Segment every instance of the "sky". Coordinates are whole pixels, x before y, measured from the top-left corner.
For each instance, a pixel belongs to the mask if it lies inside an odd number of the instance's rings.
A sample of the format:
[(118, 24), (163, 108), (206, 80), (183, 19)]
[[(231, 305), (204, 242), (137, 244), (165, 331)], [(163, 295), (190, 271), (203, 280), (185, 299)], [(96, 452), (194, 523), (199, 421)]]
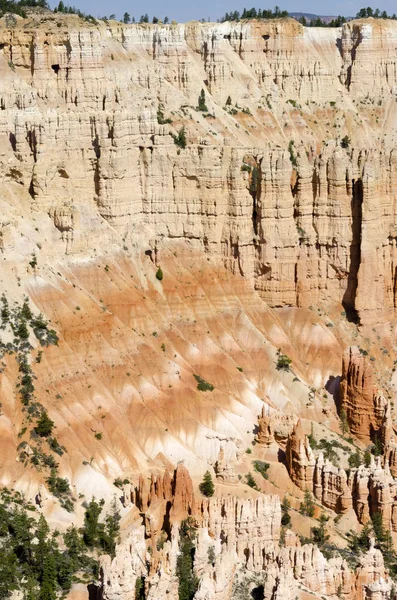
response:
[[(241, 12), (243, 8), (274, 8), (273, 3), (265, 3), (253, 0), (242, 1), (238, 0), (203, 0), (199, 1), (179, 0), (148, 0), (141, 3), (134, 3), (128, 0), (83, 0), (64, 0), (65, 5), (74, 5), (81, 10), (96, 17), (107, 16), (112, 13), (116, 14), (117, 18), (121, 20), (123, 14), (127, 12), (138, 20), (142, 14), (147, 13), (151, 19), (154, 15), (161, 19), (168, 15), (170, 20), (174, 19), (180, 22), (210, 18), (211, 21), (215, 21), (226, 13), (237, 10)], [(320, 3), (316, 0), (279, 0), (280, 9), (292, 12), (304, 12), (322, 15), (334, 15), (355, 16), (359, 9), (365, 6), (370, 6), (384, 10), (391, 14), (397, 11), (395, 0), (387, 0), (372, 3), (367, 0), (324, 0)], [(58, 4), (58, 0), (50, 0), (51, 8)]]

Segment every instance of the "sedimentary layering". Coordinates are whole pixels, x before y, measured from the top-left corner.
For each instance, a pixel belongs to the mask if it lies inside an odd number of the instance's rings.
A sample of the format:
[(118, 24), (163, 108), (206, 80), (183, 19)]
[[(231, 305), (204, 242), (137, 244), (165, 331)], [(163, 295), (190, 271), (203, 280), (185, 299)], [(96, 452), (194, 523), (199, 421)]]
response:
[[(396, 245), (394, 189), (397, 183), (395, 136), (397, 119), (396, 22), (374, 20), (356, 21), (334, 29), (305, 29), (294, 20), (213, 24), (137, 25), (124, 26), (116, 22), (95, 25), (61, 15), (46, 18), (39, 27), (35, 17), (0, 31), (1, 176), (4, 193), (24, 195), (32, 207), (49, 213), (69, 254), (97, 247), (105, 234), (110, 241), (121, 236), (155, 249), (167, 240), (186, 239), (195, 247), (221, 257), (230, 269), (247, 277), (268, 303), (275, 306), (330, 305), (343, 302), (348, 314), (365, 322), (378, 322), (393, 315), (396, 302)], [(3, 248), (12, 246), (12, 222), (3, 222)], [(171, 137), (185, 126), (188, 146), (179, 149)], [(196, 111), (200, 89), (205, 89), (208, 112)]]
[[(269, 600), (307, 600), (308, 595), (331, 600), (387, 600), (392, 585), (380, 550), (372, 546), (350, 562), (345, 533), (379, 512), (388, 531), (397, 532), (397, 452), (392, 395), (395, 308), (397, 304), (397, 55), (397, 22), (368, 19), (355, 21), (336, 29), (306, 29), (292, 19), (215, 24), (126, 25), (46, 12), (0, 22), (0, 252), (1, 350), (0, 389), (1, 485), (20, 490), (60, 531), (83, 521), (86, 503), (94, 496), (121, 510), (121, 538), (114, 555), (101, 557), (100, 597), (106, 600), (136, 600), (140, 586), (147, 600), (177, 599), (183, 534), (195, 540), (187, 561), (198, 580), (194, 600), (230, 600), (244, 595)], [(325, 509), (336, 556), (328, 559), (308, 538), (312, 524), (297, 511), (307, 488), (315, 494), (317, 517)], [(314, 423), (319, 437), (340, 439), (340, 416), (344, 412), (354, 441), (339, 442), (338, 468), (310, 447), (306, 434)], [(348, 472), (342, 444), (364, 448), (373, 440), (384, 455)], [(205, 499), (197, 490), (207, 469), (214, 479), (215, 496)], [(49, 345), (40, 345), (44, 318), (56, 330)], [(45, 414), (52, 421), (51, 434), (38, 432), (38, 420)], [(343, 351), (354, 342), (364, 347), (346, 351), (339, 381)], [(202, 89), (207, 110), (197, 107)], [(344, 530), (336, 528), (336, 512), (340, 514)]]

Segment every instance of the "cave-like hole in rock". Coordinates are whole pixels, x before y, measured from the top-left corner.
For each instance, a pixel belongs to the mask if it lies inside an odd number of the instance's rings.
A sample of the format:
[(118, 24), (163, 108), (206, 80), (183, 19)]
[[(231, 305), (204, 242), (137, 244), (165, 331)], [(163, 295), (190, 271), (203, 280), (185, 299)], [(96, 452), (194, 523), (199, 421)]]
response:
[(51, 67), (56, 74), (58, 74), (60, 69), (60, 65), (58, 64), (55, 64), (51, 65)]
[(264, 600), (265, 597), (264, 592), (264, 587), (265, 586), (261, 585), (252, 590), (251, 595), (251, 597), (255, 600)]

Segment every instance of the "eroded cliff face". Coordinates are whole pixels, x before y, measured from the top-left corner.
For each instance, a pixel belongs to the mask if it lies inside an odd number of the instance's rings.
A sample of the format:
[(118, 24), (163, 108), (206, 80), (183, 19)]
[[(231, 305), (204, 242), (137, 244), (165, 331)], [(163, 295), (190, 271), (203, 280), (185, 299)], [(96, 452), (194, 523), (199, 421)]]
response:
[(382, 592), (379, 598), (390, 598), (390, 582), (384, 568), (382, 553), (371, 545), (370, 550), (361, 556), (355, 573), (341, 557), (325, 558), (316, 545), (308, 544), (302, 545), (298, 537), (290, 529), (284, 532), (280, 543), (281, 519), (280, 501), (278, 496), (269, 495), (250, 498), (228, 497), (195, 501), (191, 479), (184, 466), (178, 466), (172, 478), (167, 471), (164, 476), (151, 478), (150, 493), (142, 489), (148, 483), (142, 478), (136, 491), (139, 510), (144, 513), (145, 528), (135, 524), (130, 529), (112, 561), (107, 557), (102, 560), (101, 575), (103, 598), (107, 600), (122, 598), (134, 600), (136, 579), (142, 579), (147, 599), (177, 598), (178, 593), (177, 562), (180, 551), (180, 523), (189, 523), (195, 540), (194, 566), (199, 582), (194, 598), (200, 600), (226, 600), (248, 596), (273, 599), (285, 599), (306, 598), (305, 593), (318, 596), (365, 599), (378, 597), (375, 593)]
[[(96, 26), (59, 15), (38, 24), (32, 19), (0, 32), (2, 183), (9, 193), (25, 194), (32, 208), (49, 213), (68, 253), (97, 249), (103, 234), (110, 240), (144, 241), (152, 250), (169, 240), (183, 239), (200, 249), (222, 258), (230, 270), (244, 275), (271, 306), (298, 306), (344, 304), (349, 316), (367, 323), (388, 319), (394, 314), (396, 255), (395, 209), (396, 169), (395, 129), (397, 120), (395, 47), (397, 27), (393, 21), (358, 20), (339, 29), (306, 29), (293, 20), (217, 24), (139, 25), (101, 24)], [(177, 148), (172, 139), (182, 126), (186, 127), (187, 149)], [(205, 89), (208, 113), (196, 110), (200, 89)]]
[[(393, 405), (374, 391), (380, 381), (390, 401), (392, 393), (396, 275), (396, 220), (397, 24), (389, 21), (356, 21), (337, 29), (307, 30), (293, 20), (223, 24), (150, 25), (90, 24), (71, 16), (49, 15), (18, 21), (13, 29), (0, 28), (0, 246), (1, 256), (0, 290), (12, 304), (27, 295), (35, 314), (42, 312), (59, 334), (59, 346), (40, 347), (32, 332), (29, 360), (33, 373), (35, 398), (54, 421), (57, 440), (68, 450), (56, 458), (60, 476), (70, 481), (75, 513), (66, 512), (48, 488), (48, 469), (37, 469), (31, 459), (37, 442), (48, 453), (47, 443), (32, 435), (36, 417), (29, 417), (20, 400), (20, 364), (12, 351), (5, 354), (0, 377), (1, 484), (19, 489), (60, 529), (83, 519), (83, 498), (117, 499), (122, 515), (122, 538), (114, 559), (102, 558), (101, 594), (108, 600), (136, 598), (136, 580), (142, 577), (147, 599), (177, 598), (181, 521), (192, 517), (196, 533), (194, 570), (199, 580), (195, 600), (230, 600), (243, 591), (271, 600), (317, 597), (386, 600), (392, 587), (379, 550), (371, 546), (353, 569), (341, 555), (327, 559), (317, 546), (304, 542), (313, 526), (297, 512), (305, 489), (312, 491), (318, 507), (333, 519), (342, 514), (344, 530), (330, 525), (335, 544), (346, 544), (345, 533), (380, 511), (388, 530), (397, 531), (397, 446), (394, 440)], [(374, 360), (349, 349), (344, 358), (340, 399), (354, 438), (347, 452), (380, 438), (384, 457), (347, 473), (347, 456), (337, 467), (310, 449), (306, 435), (315, 422), (320, 437), (341, 434), (336, 403), (344, 349), (359, 342)], [(216, 483), (215, 497), (207, 500), (198, 495), (198, 484), (208, 468)], [(280, 502), (286, 496), (292, 501), (292, 530), (282, 529)], [(256, 461), (268, 461), (270, 477), (261, 477), (253, 467)], [(183, 126), (187, 135), (184, 149), (173, 142)], [(196, 110), (201, 89), (205, 89), (206, 111)], [(245, 484), (253, 471), (257, 490)], [(292, 362), (286, 369), (278, 362), (283, 355)], [(122, 491), (112, 483), (127, 480)], [(3, 350), (11, 343), (2, 333)]]

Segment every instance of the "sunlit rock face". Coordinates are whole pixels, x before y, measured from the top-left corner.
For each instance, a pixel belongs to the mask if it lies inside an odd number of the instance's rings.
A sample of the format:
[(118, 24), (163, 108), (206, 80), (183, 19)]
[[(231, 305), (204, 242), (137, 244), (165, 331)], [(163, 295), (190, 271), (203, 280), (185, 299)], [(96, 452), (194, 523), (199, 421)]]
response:
[[(317, 502), (316, 517), (326, 510), (333, 542), (347, 544), (333, 520), (340, 515), (342, 535), (380, 511), (389, 532), (397, 531), (396, 449), (391, 391), (396, 296), (397, 82), (397, 23), (378, 20), (355, 21), (337, 29), (305, 29), (293, 19), (216, 24), (124, 25), (114, 22), (93, 24), (73, 16), (45, 14), (0, 27), (0, 295), (4, 292), (11, 305), (27, 296), (35, 314), (43, 313), (57, 332), (60, 344), (42, 348), (32, 334), (29, 359), (34, 375), (35, 397), (53, 421), (57, 439), (67, 451), (56, 457), (59, 476), (68, 478), (74, 498), (74, 512), (66, 512), (48, 488), (47, 472), (30, 464), (35, 440), (20, 401), (20, 370), (14, 353), (6, 353), (0, 374), (0, 484), (24, 492), (60, 531), (84, 519), (84, 500), (103, 497), (107, 509), (115, 498), (122, 515), (121, 538), (114, 557), (101, 557), (99, 596), (105, 600), (135, 600), (137, 580), (142, 578), (147, 600), (177, 599), (181, 522), (190, 517), (196, 527), (194, 569), (199, 581), (194, 600), (230, 600), (242, 592), (271, 600), (307, 600), (308, 595), (333, 600), (387, 600), (392, 586), (380, 551), (371, 545), (353, 568), (340, 556), (328, 559), (315, 544), (302, 543), (316, 524), (298, 513), (306, 488)], [(347, 456), (336, 466), (311, 450), (307, 435), (314, 422), (321, 436), (341, 434), (337, 406), (344, 409), (351, 433), (361, 452), (377, 434), (385, 457), (347, 472)], [(205, 499), (198, 486), (208, 469), (215, 483), (215, 497)], [(291, 500), (292, 529), (281, 526), (283, 496)], [(70, 600), (86, 600), (88, 592), (82, 585), (73, 587)], [(374, 360), (350, 348), (356, 343), (366, 347)], [(259, 475), (254, 460), (268, 465), (266, 476)], [(197, 109), (201, 89), (205, 96), (206, 111)]]
[[(66, 252), (74, 253), (97, 247), (104, 234), (112, 240), (116, 234), (156, 248), (167, 240), (186, 239), (192, 246), (222, 258), (227, 268), (246, 277), (271, 306), (328, 306), (342, 301), (349, 315), (367, 323), (388, 319), (394, 314), (396, 254), (395, 207), (393, 192), (396, 186), (396, 46), (397, 30), (396, 22), (375, 20), (354, 21), (338, 29), (306, 29), (293, 20), (212, 24), (141, 25), (95, 24), (60, 15), (37, 24), (35, 18), (0, 32), (2, 186), (25, 196), (32, 208), (49, 213)], [(172, 138), (185, 126), (187, 148), (177, 147)], [(196, 110), (201, 89), (205, 90), (207, 112)]]

